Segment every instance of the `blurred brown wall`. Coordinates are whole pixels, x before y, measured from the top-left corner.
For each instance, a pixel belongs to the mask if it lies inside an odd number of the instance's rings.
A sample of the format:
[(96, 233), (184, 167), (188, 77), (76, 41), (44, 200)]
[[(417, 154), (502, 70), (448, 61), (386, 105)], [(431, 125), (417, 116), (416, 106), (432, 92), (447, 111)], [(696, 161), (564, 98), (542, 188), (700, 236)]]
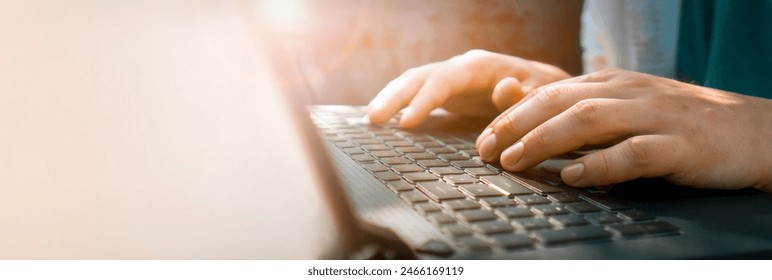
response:
[(255, 10), (263, 21), (262, 35), (264, 42), (271, 50), (277, 68), (291, 93), (309, 96), (314, 103), (366, 104), (386, 83), (408, 68), (450, 57), (476, 48), (515, 55), (557, 65), (574, 74), (581, 72), (579, 38), (579, 17), (582, 0), (492, 0), (484, 1), (462, 0), (412, 0), (378, 1), (332, 0), (320, 1), (302, 0), (266, 1)]

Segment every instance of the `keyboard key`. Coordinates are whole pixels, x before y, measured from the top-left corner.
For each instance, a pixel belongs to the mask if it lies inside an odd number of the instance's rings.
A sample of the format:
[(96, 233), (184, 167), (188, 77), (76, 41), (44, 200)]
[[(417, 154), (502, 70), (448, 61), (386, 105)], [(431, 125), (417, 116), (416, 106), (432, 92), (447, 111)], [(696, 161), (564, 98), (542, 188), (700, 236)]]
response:
[(561, 188), (549, 185), (529, 178), (528, 175), (519, 173), (515, 174), (509, 172), (505, 172), (501, 174), (503, 174), (511, 179), (524, 183), (526, 187), (529, 187), (534, 190), (539, 194), (544, 195), (544, 194), (564, 192), (565, 191)]
[(468, 149), (474, 149), (475, 147), (476, 146), (472, 143), (458, 143), (454, 144), (449, 144), (448, 146), (452, 148), (457, 150)]
[(629, 221), (635, 222), (648, 220), (652, 220), (654, 218), (653, 217), (641, 211), (637, 210), (630, 210), (626, 211), (623, 211), (618, 213), (619, 217)]
[(479, 154), (477, 150), (473, 148), (469, 148), (471, 149), (463, 149), (459, 150), (459, 153), (466, 156), (470, 157), (474, 157), (479, 156)]
[(514, 206), (516, 205), (514, 201), (511, 199), (507, 197), (503, 196), (498, 196), (500, 197), (489, 197), (481, 198), (480, 197), (479, 202), (483, 205), (490, 208), (496, 208), (501, 207)]
[(630, 207), (618, 201), (607, 195), (598, 193), (587, 193), (579, 196), (581, 199), (596, 205), (602, 208), (607, 211), (617, 211), (626, 209), (630, 209)]
[(484, 197), (498, 196), (502, 196), (502, 194), (486, 185), (477, 183), (473, 184), (468, 184), (459, 186), (459, 190), (464, 193), (473, 198), (476, 199)]
[(533, 194), (529, 195), (516, 196), (514, 199), (518, 204), (528, 205), (532, 205), (545, 204), (551, 203), (551, 201), (545, 197), (539, 195)]
[(527, 194), (531, 194), (534, 192), (529, 189), (516, 182), (509, 179), (500, 175), (495, 175), (493, 176), (481, 176), (480, 180), (486, 183), (496, 190), (507, 196), (513, 197), (515, 195)]
[(369, 171), (372, 172), (379, 172), (386, 171), (390, 170), (390, 168), (386, 166), (379, 163), (374, 163), (370, 164), (367, 164), (363, 166)]
[(679, 230), (677, 227), (669, 223), (662, 221), (651, 221), (653, 222), (648, 222), (632, 224), (624, 224), (610, 225), (606, 227), (613, 232), (620, 235), (627, 236), (647, 234), (651, 234), (666, 233), (675, 232)]
[(569, 213), (569, 211), (563, 207), (562, 206), (550, 205), (538, 205), (531, 207), (531, 211), (535, 213), (543, 216), (547, 216), (563, 214)]
[(343, 153), (344, 152), (350, 155), (360, 154), (364, 154), (366, 152), (360, 148), (356, 147), (352, 147), (354, 148), (347, 148), (343, 149)]
[(429, 148), (425, 150), (428, 152), (436, 155), (445, 154), (455, 154), (456, 152), (456, 151), (446, 147), (432, 147), (434, 148)]
[(580, 227), (574, 227), (556, 230), (547, 230), (537, 231), (532, 234), (533, 237), (541, 242), (548, 244), (554, 244), (579, 241), (603, 239), (610, 237), (610, 234), (597, 226), (582, 226)]
[(358, 142), (356, 141), (358, 140), (366, 142), (371, 142), (374, 140), (375, 140), (375, 143), (365, 143), (367, 144), (371, 144), (380, 143), (380, 142), (374, 139), (373, 138), (372, 135), (371, 135), (367, 133), (357, 133), (353, 134), (347, 134), (347, 135), (349, 138), (354, 139), (354, 142)]
[(374, 158), (368, 154), (355, 154), (357, 155), (352, 155), (352, 158), (357, 161), (360, 162), (368, 162), (373, 161), (376, 159)]
[(437, 157), (431, 154), (427, 153), (406, 153), (405, 156), (406, 157), (412, 160), (418, 160), (433, 159), (437, 159)]
[(391, 147), (410, 147), (414, 146), (413, 144), (407, 141), (386, 141), (384, 144)]
[(495, 210), (495, 214), (504, 219), (508, 219), (528, 217), (535, 215), (528, 208), (522, 207), (503, 207)]
[(417, 183), (416, 188), (427, 195), (430, 199), (437, 202), (454, 199), (458, 199), (465, 198), (465, 195), (446, 183), (439, 181), (429, 181), (427, 182), (421, 182)]
[(356, 144), (352, 143), (354, 142), (350, 142), (346, 141), (348, 142), (338, 142), (337, 141), (336, 146), (342, 149), (347, 148), (351, 148), (356, 147)]
[(485, 251), (490, 249), (486, 242), (473, 236), (468, 236), (458, 239), (457, 242), (458, 246), (467, 250), (474, 251)]
[(396, 165), (391, 166), (391, 169), (398, 174), (402, 174), (407, 173), (424, 171), (424, 168), (412, 163), (408, 164), (404, 164)]
[(388, 150), (382, 150), (380, 151), (372, 151), (370, 154), (375, 157), (380, 158), (385, 158), (396, 157), (400, 156), (400, 154), (394, 151)]
[(538, 218), (521, 218), (519, 219), (515, 219), (511, 221), (512, 225), (520, 229), (528, 231), (532, 230), (550, 228), (553, 226), (546, 219)]
[(486, 167), (478, 167), (476, 168), (469, 168), (465, 169), (466, 172), (471, 175), (476, 177), (490, 175), (498, 175), (498, 172), (492, 170)]
[(472, 229), (476, 231), (480, 232), (484, 234), (491, 234), (508, 233), (514, 231), (514, 227), (507, 222), (499, 220), (495, 220), (491, 221), (477, 222), (472, 225)]
[(447, 214), (443, 213), (436, 212), (428, 215), (427, 218), (430, 222), (438, 226), (446, 224), (451, 224), (456, 223), (456, 219), (451, 216)]
[(438, 204), (430, 202), (415, 204), (414, 209), (423, 215), (426, 215), (432, 212), (436, 212), (441, 210), (441, 208)]
[(468, 236), (472, 234), (472, 230), (467, 226), (462, 224), (447, 224), (442, 227), (442, 230), (446, 232), (448, 234), (454, 237)]
[(495, 246), (507, 249), (513, 249), (533, 246), (533, 242), (528, 236), (521, 234), (499, 234), (489, 237), (492, 244)]
[(409, 146), (411, 147), (396, 147), (394, 150), (400, 153), (416, 153), (423, 152), (423, 149), (413, 146)]
[(413, 161), (409, 159), (402, 157), (395, 157), (393, 158), (386, 158), (380, 159), (381, 162), (387, 165), (392, 165), (405, 164), (412, 163)]
[(481, 209), (473, 209), (469, 210), (465, 210), (456, 212), (455, 216), (460, 220), (471, 223), (472, 222), (491, 220), (496, 219), (496, 215), (491, 210)]
[(569, 192), (563, 192), (559, 193), (552, 193), (548, 195), (548, 198), (553, 201), (561, 203), (569, 203), (576, 202), (580, 201), (577, 195), (574, 194)]
[(399, 192), (410, 191), (414, 189), (413, 185), (412, 185), (407, 182), (403, 180), (398, 180), (400, 181), (391, 181), (387, 183), (387, 187), (389, 187), (392, 191), (397, 192)]
[(431, 159), (429, 160), (418, 160), (417, 163), (422, 166), (426, 168), (437, 167), (447, 167), (450, 165), (446, 162), (441, 160), (435, 159)]
[(400, 193), (400, 197), (411, 204), (414, 204), (428, 201), (428, 198), (420, 192), (415, 190), (411, 191), (409, 191)]
[(453, 154), (439, 154), (438, 157), (439, 158), (446, 161), (456, 161), (467, 160), (470, 158), (469, 157), (453, 152)]
[(567, 227), (572, 226), (585, 225), (589, 222), (582, 217), (582, 216), (574, 214), (569, 214), (567, 215), (562, 215), (550, 217), (548, 221), (558, 226)]
[(401, 178), (401, 176), (391, 171), (385, 171), (381, 172), (377, 172), (373, 174), (379, 179), (383, 181), (391, 181), (400, 180)]
[(480, 208), (480, 204), (475, 201), (466, 199), (460, 199), (458, 200), (452, 200), (446, 201), (442, 203), (444, 207), (450, 210), (454, 211), (470, 209), (475, 209)]
[(349, 138), (348, 137), (340, 136), (336, 136), (334, 137), (330, 137), (326, 138), (330, 141), (335, 142), (347, 142)]
[(433, 141), (422, 141), (420, 142), (415, 142), (416, 145), (425, 149), (437, 147), (443, 147), (443, 145), (435, 142)]
[(461, 161), (452, 161), (451, 164), (456, 167), (464, 169), (464, 168), (477, 167), (482, 167), (486, 165), (482, 162), (477, 160), (463, 160)]
[(445, 144), (445, 145), (458, 144), (462, 144), (463, 142), (462, 140), (455, 138), (451, 136), (435, 136), (434, 138), (439, 141)]
[[(371, 126), (369, 129), (371, 134), (377, 135), (380, 138), (386, 136), (392, 136), (394, 133), (394, 131), (390, 129), (386, 128), (378, 128)], [(398, 140), (399, 138), (400, 137), (394, 136), (394, 137), (398, 138), (394, 140)], [(381, 139), (385, 141), (388, 139)]]
[(401, 139), (400, 137), (393, 135), (378, 135), (376, 138), (382, 141), (400, 141)]
[(368, 144), (366, 145), (362, 145), (361, 148), (368, 151), (373, 152), (371, 151), (386, 150), (391, 150), (391, 148), (385, 145), (381, 144)]
[(418, 182), (425, 181), (429, 181), (438, 180), (439, 178), (432, 174), (428, 172), (425, 171), (423, 172), (408, 173), (404, 174), (404, 178), (410, 183), (414, 184)]
[(611, 214), (607, 212), (601, 212), (599, 213), (588, 214), (584, 217), (591, 222), (597, 224), (604, 224), (619, 223), (623, 222), (623, 220), (615, 215)]
[(453, 255), (454, 251), (448, 244), (442, 241), (433, 239), (426, 242), (422, 245), (415, 249), (417, 252), (427, 254), (439, 256), (449, 256)]
[(420, 135), (408, 135), (403, 137), (406, 139), (413, 142), (422, 142), (433, 141), (429, 137)]
[(475, 178), (468, 175), (462, 174), (458, 175), (447, 175), (443, 177), (445, 181), (449, 183), (454, 185), (467, 184), (476, 183), (478, 180)]
[(354, 139), (353, 142), (361, 146), (362, 145), (371, 145), (380, 144), (380, 141), (379, 141), (375, 139)]
[(578, 203), (574, 203), (566, 204), (565, 207), (569, 210), (576, 213), (588, 213), (601, 211), (601, 209), (591, 204), (584, 202), (580, 202)]
[(430, 172), (431, 172), (437, 175), (441, 175), (460, 174), (464, 174), (463, 170), (453, 167), (447, 166), (449, 167), (436, 167), (430, 168)]

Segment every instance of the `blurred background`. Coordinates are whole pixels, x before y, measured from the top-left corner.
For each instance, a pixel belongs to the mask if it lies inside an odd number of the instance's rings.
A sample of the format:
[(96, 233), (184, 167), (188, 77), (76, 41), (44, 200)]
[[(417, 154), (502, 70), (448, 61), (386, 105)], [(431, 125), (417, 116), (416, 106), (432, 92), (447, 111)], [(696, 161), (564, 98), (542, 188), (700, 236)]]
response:
[(437, 0), (402, 0), (382, 1), (336, 0), (315, 1), (307, 0), (289, 0), (275, 1), (258, 1), (255, 11), (263, 22), (260, 31), (268, 43), (274, 63), (289, 92), (314, 103), (364, 105), (389, 81), (407, 69), (430, 62), (444, 60), (471, 49), (481, 49), (519, 56), (556, 65), (573, 74), (581, 74), (581, 50), (579, 44), (579, 25), (582, 0), (459, 0), (455, 1)]

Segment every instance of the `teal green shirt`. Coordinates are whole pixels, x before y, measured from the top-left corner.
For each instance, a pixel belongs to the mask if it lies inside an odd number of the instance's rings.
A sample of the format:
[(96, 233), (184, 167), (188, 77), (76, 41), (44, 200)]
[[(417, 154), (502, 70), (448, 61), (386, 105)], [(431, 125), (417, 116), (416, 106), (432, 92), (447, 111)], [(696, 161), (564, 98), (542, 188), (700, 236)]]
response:
[(683, 0), (682, 5), (677, 56), (677, 72), (680, 79), (728, 91), (761, 97), (772, 98), (772, 0)]

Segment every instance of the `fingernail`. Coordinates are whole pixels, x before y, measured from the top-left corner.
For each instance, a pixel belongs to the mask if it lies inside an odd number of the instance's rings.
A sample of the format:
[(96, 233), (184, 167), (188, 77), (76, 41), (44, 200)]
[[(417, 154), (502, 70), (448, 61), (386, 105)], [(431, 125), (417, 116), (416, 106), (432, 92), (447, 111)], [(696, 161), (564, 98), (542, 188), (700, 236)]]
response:
[(519, 162), (521, 158), (523, 153), (524, 145), (521, 140), (516, 143), (516, 144), (508, 148), (502, 153), (501, 158), (501, 164), (507, 169), (512, 170), (515, 165)]
[(479, 152), (482, 158), (487, 160), (491, 158), (494, 154), (497, 142), (496, 136), (495, 134), (491, 134), (486, 138), (484, 139), (479, 148)]
[(561, 171), (561, 175), (564, 182), (572, 185), (578, 182), (582, 177), (585, 171), (585, 167), (583, 163), (576, 163), (566, 167)]
[(482, 131), (481, 133), (476, 140), (476, 146), (479, 148), (482, 143), (483, 139), (484, 140), (492, 133), (493, 129), (490, 127)]

